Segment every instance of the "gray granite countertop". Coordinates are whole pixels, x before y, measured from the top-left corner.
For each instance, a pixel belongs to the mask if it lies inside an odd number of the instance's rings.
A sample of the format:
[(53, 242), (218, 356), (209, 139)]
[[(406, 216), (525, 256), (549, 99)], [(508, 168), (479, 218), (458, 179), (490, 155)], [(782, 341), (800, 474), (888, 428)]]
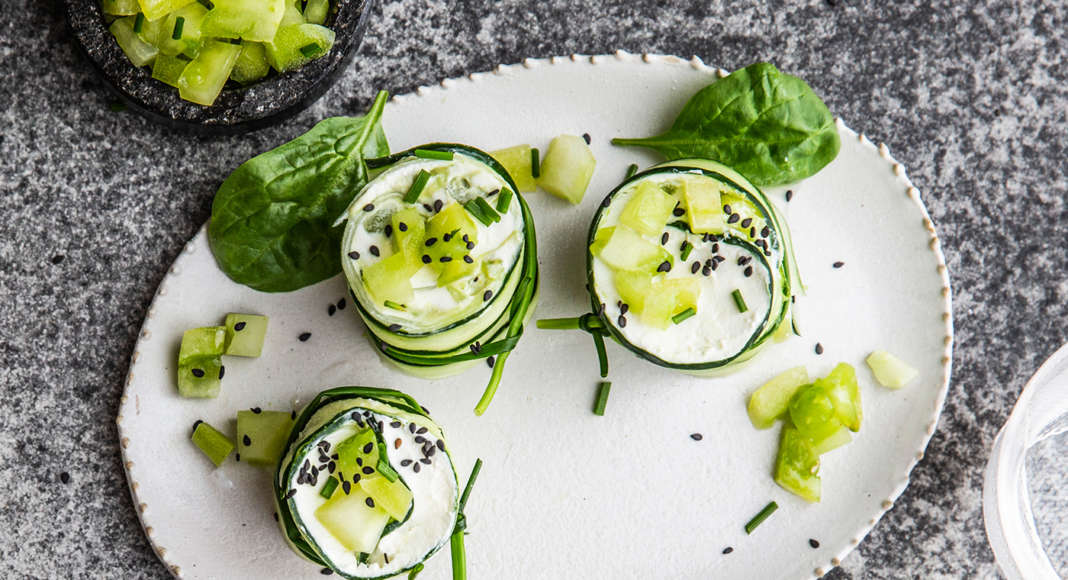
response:
[(1068, 97), (1068, 10), (1062, 1), (870, 2), (839, 0), (709, 2), (636, 0), (623, 2), (386, 0), (376, 7), (361, 54), (340, 81), (316, 106), (281, 126), (241, 136), (214, 138), (175, 134), (130, 113), (110, 112), (111, 97), (68, 41), (59, 9), (37, 0), (7, 0), (0, 9), (0, 409), (0, 529), (0, 577), (166, 578), (138, 524), (120, 462), (114, 419), (130, 355), (145, 311), (169, 264), (209, 215), (212, 193), (225, 175), (243, 160), (298, 134), (326, 115), (362, 111), (378, 87), (399, 93), (448, 78), (531, 57), (624, 51), (692, 55), (729, 70), (765, 58), (809, 81), (836, 113), (877, 142), (886, 141), (917, 184), (939, 229), (953, 282), (956, 339), (953, 384), (937, 431), (904, 496), (830, 578), (933, 577), (993, 577), (998, 574), (984, 532), (981, 505), (982, 472), (990, 446), (1026, 379), (1068, 336), (1068, 182), (1066, 157)]

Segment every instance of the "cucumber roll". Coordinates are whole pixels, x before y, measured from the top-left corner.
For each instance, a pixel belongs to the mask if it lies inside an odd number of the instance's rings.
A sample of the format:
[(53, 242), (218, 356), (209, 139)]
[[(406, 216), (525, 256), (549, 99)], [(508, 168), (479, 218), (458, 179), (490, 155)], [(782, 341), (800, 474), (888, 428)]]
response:
[(386, 360), (407, 372), (424, 378), (438, 378), (459, 372), (483, 359), (490, 359), (493, 371), (490, 383), (475, 412), (482, 414), (498, 386), (506, 357), (517, 343), (536, 300), (538, 276), (534, 228), (531, 213), (507, 171), (489, 155), (471, 147), (452, 144), (430, 144), (367, 163), (378, 174), (356, 196), (343, 218), (347, 220), (341, 248), (343, 269), (369, 337)]
[[(792, 295), (799, 283), (788, 228), (776, 209), (760, 190), (732, 169), (708, 160), (690, 159), (661, 164), (628, 178), (605, 198), (591, 224), (587, 256), (587, 276), (593, 314), (575, 319), (541, 321), (546, 328), (582, 328), (594, 334), (597, 342), (606, 334), (637, 355), (655, 364), (695, 374), (719, 374), (752, 357), (773, 336), (788, 329)], [(606, 367), (602, 346), (598, 345), (603, 374)]]
[(383, 578), (401, 574), (419, 566), (449, 541), (462, 517), (457, 477), (441, 429), (413, 398), (397, 391), (363, 387), (339, 387), (322, 392), (301, 413), (294, 424), (273, 480), (278, 519), (286, 540), (299, 555), (347, 579)]

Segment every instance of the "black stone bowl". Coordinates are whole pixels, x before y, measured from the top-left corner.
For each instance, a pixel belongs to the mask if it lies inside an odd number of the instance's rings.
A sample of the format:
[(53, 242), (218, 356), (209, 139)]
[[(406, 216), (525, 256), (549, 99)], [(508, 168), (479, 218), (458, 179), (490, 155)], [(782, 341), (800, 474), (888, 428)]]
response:
[(332, 84), (351, 61), (361, 41), (373, 0), (335, 0), (336, 8), (327, 24), (336, 33), (335, 43), (328, 54), (307, 64), (299, 69), (279, 75), (275, 74), (245, 88), (229, 81), (213, 105), (207, 108), (181, 99), (178, 90), (152, 78), (148, 67), (136, 67), (131, 63), (108, 30), (98, 0), (65, 0), (66, 18), (73, 39), (104, 80), (130, 108), (153, 120), (172, 127), (214, 134), (232, 134), (260, 128), (279, 122), (300, 112), (316, 101)]

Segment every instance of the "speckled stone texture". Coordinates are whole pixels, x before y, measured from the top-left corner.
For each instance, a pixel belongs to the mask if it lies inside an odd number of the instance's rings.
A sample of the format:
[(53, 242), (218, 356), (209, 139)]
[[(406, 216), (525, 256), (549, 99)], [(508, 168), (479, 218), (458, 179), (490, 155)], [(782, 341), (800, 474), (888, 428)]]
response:
[(905, 495), (830, 578), (989, 578), (998, 575), (982, 529), (981, 490), (987, 451), (1025, 380), (1068, 336), (1068, 233), (1066, 4), (1052, 1), (899, 2), (738, 0), (729, 2), (568, 0), (382, 1), (375, 9), (361, 53), (339, 83), (315, 106), (282, 126), (242, 136), (211, 138), (172, 133), (131, 113), (109, 112), (110, 97), (64, 36), (61, 10), (39, 0), (6, 0), (0, 10), (0, 384), (0, 577), (166, 578), (167, 574), (148, 547), (127, 491), (113, 422), (131, 350), (150, 299), (174, 256), (207, 218), (214, 189), (239, 162), (304, 131), (324, 115), (361, 112), (379, 87), (399, 93), (446, 78), (532, 57), (615, 51), (673, 53), (733, 69), (764, 58), (809, 81), (835, 112), (876, 141), (886, 141), (920, 189), (941, 234), (953, 282), (957, 334), (953, 382), (939, 428)]

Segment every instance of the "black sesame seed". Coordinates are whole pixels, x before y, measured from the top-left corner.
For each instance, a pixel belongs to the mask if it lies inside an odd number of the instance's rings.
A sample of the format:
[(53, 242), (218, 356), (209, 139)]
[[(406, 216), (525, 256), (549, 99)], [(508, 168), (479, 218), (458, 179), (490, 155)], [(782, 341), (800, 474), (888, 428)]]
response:
[(668, 242), (669, 238), (669, 234), (668, 232), (664, 232), (661, 237), (660, 241), (661, 245), (664, 245)]
[(705, 266), (711, 269), (710, 270), (714, 271), (717, 269), (719, 261), (715, 260), (713, 260), (711, 264), (709, 266)]
[(394, 428), (398, 428), (402, 426), (402, 423), (399, 421), (392, 421), (390, 424), (390, 426)]
[(465, 246), (466, 249), (469, 250), (469, 251), (474, 249), (475, 248), (475, 244), (472, 242), (467, 242)]
[(409, 426), (408, 426), (410, 433), (413, 433), (413, 435), (416, 431), (416, 425), (413, 423), (409, 423)]
[(416, 436), (413, 440), (417, 443), (423, 443), (427, 441), (425, 437), (420, 436)]
[(331, 303), (328, 307), (328, 316), (333, 316), (336, 312), (336, 306), (332, 304)]
[(421, 468), (419, 463), (413, 463), (413, 465), (412, 467), (414, 472), (417, 473), (419, 472)]
[(431, 464), (431, 460), (425, 457), (419, 459), (419, 462), (427, 465)]
[(363, 448), (363, 453), (368, 454), (373, 450), (374, 446), (373, 442), (368, 442)]
[(752, 275), (753, 271), (753, 267), (751, 266), (747, 266), (743, 272), (745, 276), (745, 277), (749, 277)]
[(398, 225), (398, 230), (402, 232), (407, 232), (408, 228), (407, 224), (403, 222), (399, 222)]
[(320, 572), (323, 575), (331, 575), (333, 574), (333, 570), (329, 568), (322, 568)]
[(380, 252), (378, 247), (375, 245), (371, 245), (369, 249), (369, 251), (373, 256), (378, 257), (380, 256)]
[(610, 205), (611, 201), (611, 196), (608, 196), (602, 201), (601, 205), (604, 209)]
[(768, 226), (764, 226), (761, 230), (759, 235), (763, 238), (767, 238), (770, 234), (770, 229)]
[(276, 520), (274, 521), (278, 521), (278, 516), (277, 512), (272, 512), (273, 518)]
[(492, 298), (493, 294), (492, 290), (486, 290), (483, 294), (483, 299), (484, 301), (488, 301)]
[(372, 497), (367, 497), (365, 500), (366, 505), (371, 508), (375, 508), (375, 503)]
[(719, 247), (718, 243), (713, 243), (712, 247), (711, 245), (711, 250), (713, 253), (717, 253), (719, 251)]
[(342, 486), (343, 492), (347, 495), (349, 495), (351, 490), (351, 486), (350, 482), (346, 481), (342, 481)]
[(463, 261), (468, 264), (472, 264), (474, 262), (473, 258), (469, 255), (464, 255), (463, 257)]
[(791, 190), (787, 190), (785, 194), (785, 199), (787, 202), (791, 201), (791, 200), (793, 196), (793, 191)]
[(412, 462), (413, 461), (409, 459), (405, 459), (400, 462), (400, 465), (405, 467), (411, 464)]
[(234, 331), (239, 331), (243, 330), (246, 326), (246, 322), (242, 321), (237, 323), (234, 326)]
[(732, 224), (737, 223), (740, 219), (740, 215), (735, 213), (734, 213), (729, 216), (727, 223)]
[(620, 328), (624, 328), (626, 325), (627, 321), (625, 317), (626, 316), (620, 315), (617, 320), (617, 324)]
[(749, 232), (749, 237), (751, 238), (755, 238), (756, 236), (756, 234), (755, 227), (750, 227)]
[(824, 348), (821, 343), (817, 343), (814, 350), (817, 355), (822, 355), (824, 351)]
[(56, 255), (51, 258), (52, 265), (53, 264), (57, 264), (57, 265), (63, 261), (65, 257), (64, 255)]
[(629, 310), (629, 304), (624, 303), (620, 303), (619, 307), (621, 315), (625, 315)]
[(741, 221), (740, 226), (743, 228), (749, 228), (752, 222), (752, 218), (746, 218)]
[(704, 266), (701, 271), (702, 275), (707, 277), (710, 276), (711, 272), (712, 272), (712, 268), (708, 266)]
[(747, 256), (740, 256), (737, 261), (737, 265), (739, 266), (743, 266), (747, 264), (751, 261), (751, 257)]
[(833, 268), (838, 269), (844, 266), (844, 262), (840, 261), (837, 261), (832, 264)]
[(238, 462), (240, 462), (240, 453), (236, 453), (235, 456), (235, 460)]
[(195, 377), (200, 378), (204, 377), (205, 373), (202, 369), (197, 368), (193, 368), (192, 367), (191, 372)]
[(434, 245), (438, 240), (436, 237), (431, 237), (427, 239), (426, 239), (424, 243), (426, 247), (430, 247)]
[(440, 439), (436, 441), (436, 446), (439, 450), (444, 451), (445, 451), (445, 446), (444, 441)]
[(297, 491), (294, 487), (293, 489), (291, 489), (285, 494), (284, 499), (289, 499), (296, 495)]
[(443, 206), (443, 201), (439, 199), (434, 201), (433, 204), (434, 211), (439, 212), (442, 210)]
[(723, 207), (724, 214), (725, 213), (729, 214), (733, 213), (730, 205), (726, 204)]
[(373, 211), (375, 206), (371, 203), (369, 203), (363, 207), (363, 211), (368, 212)]
[(254, 407), (250, 408), (250, 411), (255, 414), (261, 414), (262, 412), (262, 408), (260, 407)]
[(700, 441), (703, 439), (703, 435), (700, 433), (691, 433), (690, 438), (696, 441)]
[(392, 225), (388, 224), (384, 227), (384, 228), (383, 232), (386, 237), (391, 237), (393, 232), (393, 230)]
[(422, 255), (421, 259), (424, 264), (428, 264), (432, 262), (432, 259), (429, 255), (426, 254)]
[(676, 207), (672, 212), (673, 216), (677, 217), (681, 217), (685, 214), (685, 210), (684, 209), (680, 207)]
[(491, 197), (500, 193), (500, 188), (497, 188), (485, 194), (486, 197)]
[(588, 146), (591, 142), (591, 138), (589, 134), (587, 133), (583, 133), (582, 138)]
[(491, 356), (486, 359), (487, 366), (492, 369), (493, 367), (494, 369), (496, 359), (492, 356)]
[(361, 470), (363, 474), (368, 475), (373, 474), (375, 469), (369, 466), (364, 466)]
[(251, 446), (251, 441), (250, 437), (246, 434), (244, 434), (242, 440), (243, 444), (246, 446)]
[(658, 266), (657, 271), (660, 272), (666, 272), (670, 271), (671, 267), (671, 265), (668, 261), (664, 261)]
[(462, 237), (462, 241), (466, 243), (470, 242), (469, 235), (465, 233)]
[(65, 484), (69, 484), (71, 478), (69, 473), (64, 471), (59, 474), (59, 478), (62, 483)]
[(452, 262), (452, 257), (448, 256), (443, 256), (438, 260), (442, 263)]
[(425, 427), (421, 427), (415, 432), (419, 434), (424, 434), (428, 432), (428, 429)]
[(223, 379), (225, 372), (225, 366), (221, 364), (219, 370), (218, 375), (218, 379), (221, 380)]
[(810, 546), (814, 549), (819, 548), (820, 544), (816, 539), (809, 539), (808, 542)]
[(388, 329), (392, 332), (396, 332), (400, 330), (401, 329), (401, 325), (397, 323), (393, 323), (388, 326)]
[(336, 306), (338, 310), (344, 310), (346, 306), (346, 302), (345, 298), (340, 298), (336, 305)]
[(729, 547), (729, 546), (722, 550), (722, 554), (729, 554), (733, 552), (733, 547)]
[(421, 206), (428, 212), (433, 212), (433, 209), (431, 205), (425, 203)]
[(302, 342), (306, 342), (311, 336), (311, 332), (305, 332), (298, 335), (298, 340)]
[(698, 261), (696, 261), (691, 264), (691, 272), (692, 274), (696, 274), (701, 268), (701, 263)]
[(353, 475), (352, 482), (354, 484), (358, 484), (362, 478), (361, 473), (357, 473)]
[(201, 420), (196, 420), (193, 424), (193, 426), (192, 428), (194, 432), (200, 424), (204, 422)]
[(447, 233), (442, 236), (443, 243), (444, 242), (450, 242), (452, 238), (452, 234), (448, 233)]
[(291, 410), (291, 419), (295, 420), (297, 418), (297, 414), (295, 410)]

